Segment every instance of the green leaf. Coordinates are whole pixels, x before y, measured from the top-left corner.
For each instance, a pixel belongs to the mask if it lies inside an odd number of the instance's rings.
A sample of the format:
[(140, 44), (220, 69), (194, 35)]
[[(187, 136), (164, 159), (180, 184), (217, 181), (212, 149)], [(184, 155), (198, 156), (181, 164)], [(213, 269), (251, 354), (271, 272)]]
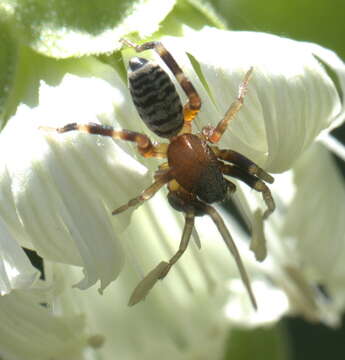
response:
[(8, 111), (9, 103), (11, 102), (11, 98), (13, 94), (13, 90), (14, 82), (16, 74), (16, 70), (18, 59), (17, 45), (13, 38), (12, 34), (7, 24), (3, 23), (0, 23), (0, 91), (0, 128), (3, 127), (9, 115)]
[(336, 51), (341, 58), (345, 58), (344, 24), (345, 2), (341, 0), (328, 1), (300, 0), (285, 1), (265, 0), (265, 2), (254, 0), (236, 0), (228, 1), (210, 0), (218, 12), (226, 19), (227, 23), (232, 29), (241, 30), (253, 30), (287, 35), (291, 38), (315, 42)]
[(186, 25), (191, 28), (198, 30), (202, 29), (205, 26), (211, 26), (222, 29), (226, 28), (225, 22), (223, 20), (215, 11), (209, 2), (198, 0), (178, 0), (172, 12), (167, 16), (159, 30), (154, 36), (159, 37), (166, 35), (183, 36), (183, 25)]
[[(92, 56), (88, 57), (63, 59), (55, 59), (46, 57), (39, 54), (24, 46), (20, 46), (17, 52), (17, 60), (15, 74), (11, 88), (9, 99), (5, 103), (3, 107), (5, 115), (4, 118), (6, 120), (16, 113), (17, 107), (20, 103), (24, 103), (30, 107), (34, 107), (38, 105), (39, 101), (39, 89), (41, 80), (51, 86), (55, 86), (59, 84), (67, 73), (73, 74), (84, 77), (90, 77), (91, 73), (94, 77), (107, 78), (107, 72), (110, 67)], [(0, 80), (7, 72), (2, 72), (0, 67)]]
[(50, 57), (62, 58), (111, 52), (120, 48), (119, 38), (131, 32), (136, 32), (143, 37), (147, 36), (158, 30), (159, 24), (173, 8), (176, 0), (166, 0), (162, 1), (152, 0), (131, 1), (125, 0), (90, 0), (86, 1), (76, 0), (72, 1), (68, 0), (2, 0), (0, 7), (0, 15), (5, 16), (10, 19), (21, 41), (27, 44), (40, 53)]
[(254, 360), (286, 360), (290, 359), (287, 338), (284, 329), (280, 326), (276, 326), (272, 327), (251, 329), (232, 329), (230, 335), (227, 345), (225, 355), (223, 360)]

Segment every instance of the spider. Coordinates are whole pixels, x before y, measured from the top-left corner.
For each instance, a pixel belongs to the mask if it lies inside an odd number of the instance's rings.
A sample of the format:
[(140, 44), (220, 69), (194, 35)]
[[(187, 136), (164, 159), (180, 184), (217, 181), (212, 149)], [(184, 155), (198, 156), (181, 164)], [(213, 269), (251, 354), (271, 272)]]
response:
[(129, 87), (133, 101), (141, 118), (149, 129), (159, 136), (168, 139), (169, 143), (153, 143), (147, 135), (129, 130), (116, 130), (111, 127), (93, 123), (84, 124), (70, 123), (60, 128), (40, 127), (46, 130), (61, 133), (75, 130), (86, 133), (102, 135), (135, 143), (141, 156), (168, 159), (165, 163), (161, 164), (155, 173), (153, 183), (140, 194), (112, 212), (114, 216), (149, 199), (164, 185), (168, 186), (168, 201), (174, 209), (185, 214), (185, 222), (178, 250), (167, 262), (163, 261), (142, 280), (134, 291), (129, 301), (130, 306), (142, 300), (157, 281), (163, 279), (187, 249), (194, 226), (194, 218), (198, 216), (209, 215), (213, 221), (234, 258), (240, 274), (254, 308), (258, 308), (249, 279), (236, 246), (224, 222), (219, 214), (210, 204), (225, 200), (227, 193), (233, 193), (236, 189), (236, 185), (223, 176), (230, 176), (241, 180), (255, 190), (262, 193), (267, 209), (262, 218), (266, 218), (274, 211), (275, 205), (269, 189), (265, 182), (273, 184), (274, 178), (252, 161), (234, 150), (220, 149), (212, 144), (217, 144), (228, 127), (229, 123), (242, 107), (253, 68), (247, 71), (239, 88), (238, 96), (230, 106), (224, 117), (215, 127), (205, 126), (200, 133), (192, 134), (192, 123), (201, 108), (201, 100), (196, 90), (172, 56), (161, 42), (156, 41), (148, 42), (138, 45), (126, 39), (121, 39), (122, 44), (132, 48), (138, 53), (147, 50), (155, 50), (175, 77), (188, 99), (184, 106), (169, 75), (159, 65), (140, 57), (130, 58), (128, 73)]

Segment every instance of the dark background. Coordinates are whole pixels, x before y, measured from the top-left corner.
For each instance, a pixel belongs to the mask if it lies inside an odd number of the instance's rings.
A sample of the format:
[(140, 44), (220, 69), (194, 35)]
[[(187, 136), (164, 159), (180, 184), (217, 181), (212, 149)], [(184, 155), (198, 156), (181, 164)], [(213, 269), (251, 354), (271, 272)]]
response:
[[(259, 0), (212, 0), (213, 5), (219, 14), (223, 16), (230, 28), (240, 30), (263, 31), (299, 40), (314, 42), (331, 49), (338, 53), (341, 58), (345, 59), (345, 0)], [(345, 318), (343, 318), (343, 326), (338, 329), (331, 329), (326, 326), (308, 323), (299, 318), (288, 317), (282, 320), (278, 327), (283, 327), (288, 337), (288, 347), (292, 350), (288, 359), (293, 360), (304, 360), (345, 359)], [(334, 130), (334, 135), (345, 144), (345, 127)], [(343, 174), (345, 174), (345, 167), (343, 161), (337, 161)]]

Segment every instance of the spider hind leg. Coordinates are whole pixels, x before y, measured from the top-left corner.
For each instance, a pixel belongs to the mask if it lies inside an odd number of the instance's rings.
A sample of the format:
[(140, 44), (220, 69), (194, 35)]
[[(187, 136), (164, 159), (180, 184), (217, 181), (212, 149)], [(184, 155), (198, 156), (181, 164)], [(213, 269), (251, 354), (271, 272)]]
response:
[(162, 280), (169, 272), (173, 266), (182, 256), (188, 247), (188, 246), (194, 226), (194, 213), (191, 211), (185, 214), (185, 223), (179, 247), (176, 253), (172, 256), (168, 262), (162, 261), (141, 280), (134, 290), (130, 298), (128, 305), (132, 306), (145, 299), (145, 298), (149, 292), (157, 282), (158, 280)]
[(186, 250), (188, 246), (194, 226), (194, 220), (195, 216), (209, 215), (215, 224), (223, 239), (233, 256), (239, 271), (242, 280), (251, 300), (253, 307), (257, 310), (257, 304), (251, 287), (249, 278), (246, 271), (237, 248), (221, 217), (214, 208), (198, 200), (189, 193), (181, 191), (169, 191), (168, 198), (170, 205), (177, 210), (185, 213), (185, 223), (179, 247), (176, 253), (170, 258), (169, 262), (160, 262), (138, 285), (132, 293), (129, 303), (130, 306), (134, 305), (144, 299), (148, 293), (153, 287), (157, 281), (163, 279), (171, 269), (174, 264), (179, 260)]
[[(223, 220), (217, 211), (211, 206), (195, 198), (190, 199), (188, 193), (180, 192), (170, 192), (168, 196), (169, 203), (178, 211), (191, 211), (190, 209), (192, 208), (194, 212), (195, 216), (209, 215), (216, 226), (226, 245), (230, 251), (233, 256), (241, 277), (241, 278), (250, 298), (251, 301), (254, 308), (257, 309), (257, 304), (251, 287), (249, 278), (243, 263), (239, 252), (234, 241)], [(235, 189), (235, 187), (230, 187), (230, 191)]]
[(40, 126), (39, 128), (44, 131), (51, 132), (56, 132), (61, 134), (66, 132), (75, 131), (96, 135), (104, 136), (136, 143), (138, 151), (143, 157), (149, 157), (164, 158), (166, 157), (167, 145), (163, 143), (159, 144), (153, 144), (147, 135), (136, 132), (129, 130), (124, 129), (120, 130), (116, 130), (110, 126), (93, 123), (82, 124), (74, 123), (70, 123), (62, 127), (57, 128), (45, 126)]

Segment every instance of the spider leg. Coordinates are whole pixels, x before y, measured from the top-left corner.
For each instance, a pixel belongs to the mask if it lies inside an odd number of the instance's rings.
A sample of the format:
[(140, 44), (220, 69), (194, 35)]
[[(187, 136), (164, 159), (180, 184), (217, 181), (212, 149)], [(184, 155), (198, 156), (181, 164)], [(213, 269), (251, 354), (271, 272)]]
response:
[(228, 192), (233, 193), (236, 191), (236, 185), (232, 182), (229, 180), (225, 178), (223, 179), (226, 181), (228, 188)]
[(159, 279), (163, 279), (168, 273), (172, 267), (180, 258), (183, 255), (187, 248), (191, 237), (192, 231), (194, 227), (194, 220), (195, 216), (193, 212), (192, 211), (185, 213), (185, 223), (180, 243), (178, 251), (171, 257), (164, 271), (159, 278)]
[(153, 144), (149, 138), (144, 134), (128, 130), (115, 130), (113, 127), (94, 123), (83, 124), (71, 123), (59, 128), (48, 127), (44, 126), (40, 126), (40, 129), (47, 131), (54, 131), (59, 133), (63, 133), (71, 131), (77, 131), (87, 133), (94, 134), (111, 137), (115, 139), (119, 139), (136, 143), (139, 152), (142, 156), (147, 157), (165, 158), (168, 144)]
[[(209, 215), (217, 227), (224, 241), (232, 254), (234, 258), (240, 273), (241, 278), (246, 288), (254, 308), (257, 309), (257, 305), (250, 283), (249, 278), (246, 271), (241, 259), (240, 255), (234, 242), (224, 222), (221, 217), (215, 209), (209, 205), (197, 199), (190, 196), (192, 194), (181, 192), (177, 190), (176, 191), (172, 191), (168, 194), (168, 198), (170, 205), (178, 211), (182, 211), (186, 212), (190, 209), (193, 209), (193, 215), (198, 216)], [(235, 186), (230, 188), (230, 190), (235, 189)]]
[(219, 141), (226, 130), (230, 122), (239, 111), (243, 104), (245, 95), (246, 95), (249, 82), (251, 76), (253, 71), (252, 66), (246, 73), (242, 82), (239, 87), (238, 97), (236, 99), (230, 106), (225, 115), (223, 119), (218, 123), (216, 127), (207, 126), (202, 129), (202, 133), (208, 141), (212, 143), (216, 143)]
[(161, 262), (151, 271), (143, 278), (134, 290), (130, 298), (128, 305), (132, 306), (144, 299), (148, 293), (153, 287), (157, 281), (163, 279), (168, 273), (172, 267), (180, 258), (184, 253), (188, 246), (194, 226), (194, 213), (191, 211), (185, 214), (185, 223), (178, 251), (174, 254), (168, 262)]
[(190, 133), (191, 131), (191, 123), (196, 116), (200, 110), (201, 104), (201, 99), (193, 85), (184, 73), (173, 57), (168, 51), (162, 43), (158, 41), (147, 42), (140, 45), (134, 43), (129, 40), (125, 39), (119, 40), (124, 44), (135, 49), (137, 53), (140, 52), (151, 49), (155, 50), (165, 63), (173, 74), (179, 83), (188, 98), (187, 102), (184, 106), (183, 113), (184, 111), (184, 127), (183, 131)]
[(168, 171), (166, 171), (166, 172), (157, 176), (155, 181), (146, 189), (138, 196), (132, 199), (126, 204), (112, 211), (112, 215), (116, 215), (126, 210), (130, 207), (137, 206), (135, 205), (141, 204), (145, 201), (149, 200), (158, 190), (166, 184), (172, 179), (172, 174)]
[(266, 172), (256, 164), (249, 159), (243, 155), (233, 150), (222, 150), (215, 146), (211, 148), (218, 158), (236, 165), (251, 175), (256, 176), (264, 181), (269, 183), (273, 183), (274, 179), (271, 175)]
[(217, 227), (226, 245), (232, 254), (234, 258), (236, 263), (242, 280), (244, 284), (254, 308), (257, 310), (257, 305), (254, 294), (252, 290), (249, 278), (240, 256), (239, 252), (234, 241), (223, 220), (219, 214), (214, 208), (210, 206), (205, 204), (205, 213), (209, 215)]
[(267, 209), (263, 215), (263, 219), (266, 219), (275, 209), (275, 205), (274, 200), (268, 187), (263, 181), (256, 177), (246, 172), (239, 167), (235, 165), (230, 165), (224, 164), (222, 167), (223, 174), (236, 178), (244, 182), (249, 186), (255, 190), (262, 193), (262, 195), (267, 207)]

